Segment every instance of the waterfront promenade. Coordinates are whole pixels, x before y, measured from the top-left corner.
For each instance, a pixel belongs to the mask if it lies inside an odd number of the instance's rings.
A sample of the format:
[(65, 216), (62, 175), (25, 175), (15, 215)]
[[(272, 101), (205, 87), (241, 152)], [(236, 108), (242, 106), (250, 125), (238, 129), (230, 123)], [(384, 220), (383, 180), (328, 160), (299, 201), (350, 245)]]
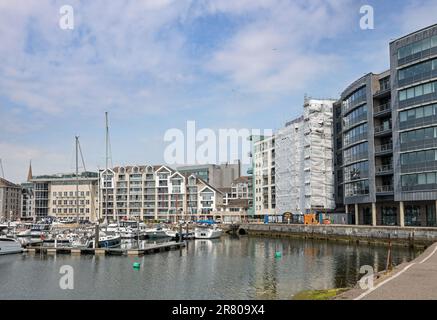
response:
[(437, 243), (435, 243), (426, 249), (425, 252), (411, 262), (402, 264), (398, 266), (392, 271), (386, 275), (383, 275), (375, 281), (373, 289), (363, 290), (357, 287), (342, 294), (335, 298), (337, 300), (437, 300)]

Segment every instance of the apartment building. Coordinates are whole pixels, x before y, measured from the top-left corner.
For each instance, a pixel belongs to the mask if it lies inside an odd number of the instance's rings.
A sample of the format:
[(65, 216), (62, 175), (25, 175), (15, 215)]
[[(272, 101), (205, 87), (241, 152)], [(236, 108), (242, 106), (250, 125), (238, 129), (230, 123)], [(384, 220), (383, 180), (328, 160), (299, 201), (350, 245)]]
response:
[(254, 200), (255, 208), (254, 212), (255, 216), (275, 215), (276, 200), (275, 181), (275, 136), (262, 136), (258, 137), (252, 137), (253, 145), (253, 151), (252, 155), (253, 169), (252, 168), (254, 183)]
[[(340, 116), (341, 122), (337, 119), (334, 124), (335, 150), (335, 186), (337, 193), (336, 201), (338, 206), (344, 205), (345, 211), (349, 213), (349, 223), (373, 225), (424, 226), (436, 226), (437, 186), (437, 31), (437, 24), (390, 42), (390, 70), (379, 74), (369, 73), (353, 83), (342, 93), (341, 98), (334, 106), (334, 114)], [(343, 204), (339, 196), (342, 192)]]
[(110, 220), (127, 219), (170, 220), (187, 219), (196, 220), (202, 217), (208, 217), (218, 210), (218, 206), (223, 203), (223, 194), (219, 189), (193, 174), (184, 174), (164, 165), (154, 166), (149, 165), (145, 166), (134, 166), (118, 167), (106, 170), (100, 171), (100, 217)]
[(241, 164), (239, 160), (236, 163), (232, 164), (227, 163), (218, 165), (214, 164), (198, 165), (190, 165), (177, 167), (176, 170), (182, 174), (188, 175), (192, 174), (206, 182), (218, 188), (229, 188), (234, 180), (241, 176)]
[(333, 143), (333, 106), (334, 100), (321, 100), (305, 98), (303, 109), (303, 116), (287, 123), (285, 127), (278, 130), (275, 141), (276, 187), (276, 214), (281, 215), (288, 212), (295, 214), (329, 211), (335, 209), (334, 192)]
[[(98, 198), (98, 174), (94, 172), (82, 172), (77, 179), (76, 174), (61, 174), (51, 175), (33, 176), (30, 181), (33, 185), (34, 201), (34, 213), (37, 220), (44, 217), (51, 216), (63, 219), (74, 219), (78, 216), (80, 220), (96, 221), (98, 214), (98, 209), (99, 205)], [(76, 187), (78, 185), (78, 194), (77, 196)], [(79, 212), (76, 211), (79, 206)]]
[(21, 186), (13, 183), (5, 179), (0, 178), (0, 220), (4, 221), (17, 220), (21, 215)]
[(21, 202), (21, 220), (33, 220), (35, 216), (34, 209), (34, 200), (33, 183), (28, 182), (26, 183), (22, 183), (21, 185), (22, 189)]

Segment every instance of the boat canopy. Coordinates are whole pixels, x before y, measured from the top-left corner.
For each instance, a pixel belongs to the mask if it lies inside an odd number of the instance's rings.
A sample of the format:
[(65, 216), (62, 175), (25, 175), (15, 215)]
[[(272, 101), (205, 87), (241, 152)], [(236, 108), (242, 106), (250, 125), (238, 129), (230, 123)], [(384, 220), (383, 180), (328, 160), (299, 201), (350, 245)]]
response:
[(211, 220), (198, 220), (197, 223), (208, 224), (215, 224), (215, 221)]

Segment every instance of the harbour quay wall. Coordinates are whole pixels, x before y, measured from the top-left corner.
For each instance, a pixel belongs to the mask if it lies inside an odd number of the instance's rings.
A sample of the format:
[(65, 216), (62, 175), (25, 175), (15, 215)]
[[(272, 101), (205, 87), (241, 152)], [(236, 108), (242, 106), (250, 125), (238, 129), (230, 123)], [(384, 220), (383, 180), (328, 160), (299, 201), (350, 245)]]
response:
[(321, 225), (275, 224), (255, 224), (244, 223), (239, 225), (238, 234), (243, 235), (245, 234), (259, 236), (284, 237), (293, 237), (309, 239), (345, 241), (361, 243), (378, 243), (411, 246), (421, 246), (426, 247), (437, 241), (437, 228), (415, 227), (376, 226), (336, 225)]

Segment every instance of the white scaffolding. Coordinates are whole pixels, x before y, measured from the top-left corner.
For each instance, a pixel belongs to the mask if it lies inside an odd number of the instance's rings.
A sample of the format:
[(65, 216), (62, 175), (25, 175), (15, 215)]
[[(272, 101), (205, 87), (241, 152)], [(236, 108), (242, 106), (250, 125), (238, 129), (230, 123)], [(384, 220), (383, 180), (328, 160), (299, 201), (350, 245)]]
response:
[(276, 189), (276, 214), (282, 214), (289, 211), (294, 214), (311, 212), (317, 210), (334, 209), (335, 204), (334, 197), (333, 154), (332, 134), (333, 100), (322, 100), (306, 99), (304, 106), (304, 115), (290, 122), (277, 132), (275, 143)]

